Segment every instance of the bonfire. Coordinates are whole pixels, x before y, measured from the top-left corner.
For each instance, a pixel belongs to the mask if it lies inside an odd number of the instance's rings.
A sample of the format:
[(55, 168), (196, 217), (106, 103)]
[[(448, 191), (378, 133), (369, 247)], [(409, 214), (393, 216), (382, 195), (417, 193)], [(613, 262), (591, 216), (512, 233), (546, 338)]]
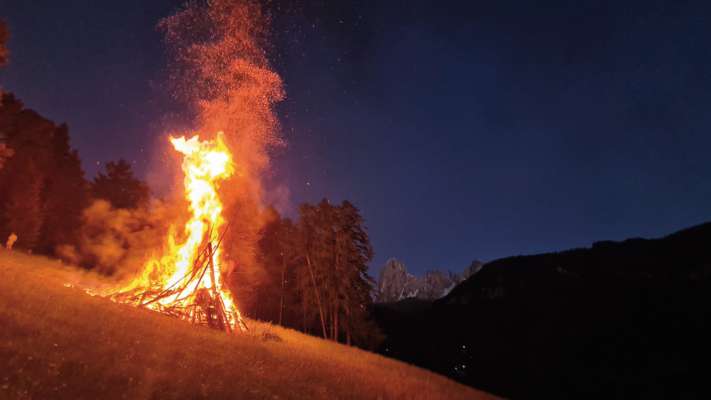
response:
[(220, 131), (215, 140), (200, 141), (199, 136), (170, 138), (173, 147), (183, 156), (182, 169), (184, 173), (185, 196), (189, 203), (190, 217), (184, 226), (183, 239), (179, 244), (175, 229), (171, 227), (163, 255), (149, 259), (139, 276), (109, 296), (112, 300), (150, 309), (198, 324), (230, 332), (247, 329), (230, 292), (223, 283), (223, 265), (221, 246), (228, 225), (222, 215), (223, 206), (218, 195), (219, 183), (232, 175), (234, 170), (231, 154)]

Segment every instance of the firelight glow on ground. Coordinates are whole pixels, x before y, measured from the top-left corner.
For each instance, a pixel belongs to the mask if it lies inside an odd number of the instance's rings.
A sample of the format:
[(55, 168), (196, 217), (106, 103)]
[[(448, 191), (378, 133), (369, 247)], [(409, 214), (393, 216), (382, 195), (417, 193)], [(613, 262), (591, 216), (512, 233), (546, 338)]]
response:
[[(0, 350), (0, 398), (73, 399), (173, 399), (196, 398), (222, 399), (229, 398), (252, 399), (340, 399), (488, 399), (493, 397), (422, 369), (377, 355), (264, 323), (249, 320), (250, 332), (243, 334), (229, 335), (210, 329), (192, 326), (180, 320), (86, 294), (77, 288), (83, 285), (99, 285), (98, 277), (62, 264), (56, 260), (0, 249)], [(65, 282), (72, 282), (76, 287), (66, 287)]]

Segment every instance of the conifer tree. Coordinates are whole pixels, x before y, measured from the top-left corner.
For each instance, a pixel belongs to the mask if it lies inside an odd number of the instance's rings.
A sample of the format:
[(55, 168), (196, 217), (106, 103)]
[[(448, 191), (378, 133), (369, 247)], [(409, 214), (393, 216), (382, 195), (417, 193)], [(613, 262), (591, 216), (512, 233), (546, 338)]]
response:
[(294, 294), (296, 288), (292, 276), (294, 272), (294, 266), (298, 261), (298, 254), (295, 250), (296, 229), (293, 223), (287, 218), (282, 218), (275, 209), (271, 208), (266, 212), (271, 215), (262, 232), (262, 236), (259, 242), (259, 258), (269, 278), (259, 287), (264, 300), (258, 318), (283, 325), (287, 324), (287, 320), (293, 312), (293, 304), (297, 300)]
[(306, 305), (312, 305), (317, 312), (322, 335), (333, 340), (351, 342), (355, 335), (359, 337), (367, 336), (364, 332), (375, 327), (366, 321), (373, 279), (367, 275), (368, 264), (374, 255), (360, 212), (348, 201), (339, 206), (334, 206), (324, 199), (317, 205), (302, 205), (300, 209), (299, 235), (301, 241), (298, 245), (303, 253), (304, 262), (299, 274), (300, 292)]
[(79, 228), (81, 212), (87, 201), (86, 184), (78, 155), (69, 145), (69, 133), (66, 125), (58, 126), (33, 111), (28, 109), (10, 93), (3, 93), (0, 111), (0, 129), (3, 143), (12, 150), (12, 156), (4, 160), (4, 166), (0, 172), (0, 224), (0, 240), (14, 231), (19, 237), (17, 246), (50, 254), (58, 245), (72, 243), (75, 231)]
[(342, 225), (341, 229), (346, 240), (343, 241), (345, 261), (349, 267), (345, 270), (344, 284), (342, 288), (343, 298), (343, 312), (345, 316), (343, 329), (346, 336), (346, 341), (349, 345), (354, 339), (362, 345), (368, 347), (373, 347), (379, 339), (376, 325), (369, 318), (369, 307), (372, 302), (371, 293), (374, 283), (373, 278), (368, 275), (368, 263), (372, 260), (374, 253), (360, 212), (351, 202), (345, 201), (339, 207), (341, 217), (340, 221)]
[(39, 244), (39, 252), (50, 253), (54, 251), (58, 245), (74, 243), (81, 224), (81, 217), (83, 209), (88, 205), (88, 188), (77, 152), (69, 147), (69, 136), (67, 126), (63, 124), (56, 129), (53, 136), (51, 146), (52, 161), (54, 166), (47, 173), (43, 190), (42, 197), (44, 219)]
[(304, 265), (301, 269), (299, 277), (302, 298), (305, 304), (314, 305), (317, 312), (323, 337), (327, 339), (327, 315), (324, 302), (324, 293), (327, 288), (325, 272), (329, 254), (327, 246), (324, 215), (320, 214), (318, 207), (305, 204), (299, 208), (299, 231), (300, 247), (303, 255)]
[(13, 149), (13, 156), (5, 161), (4, 167), (0, 172), (0, 210), (0, 240), (5, 238), (14, 231), (18, 236), (17, 247), (34, 250), (38, 243), (42, 222), (44, 217), (41, 197), (47, 171), (51, 166), (49, 162), (50, 156), (48, 143), (55, 127), (51, 122), (41, 117), (33, 111), (25, 109), (23, 104), (11, 94), (3, 92), (0, 110), (0, 130), (8, 147)]
[(113, 207), (121, 209), (134, 209), (147, 202), (149, 197), (149, 190), (146, 184), (135, 177), (131, 165), (125, 160), (121, 159), (117, 161), (108, 162), (105, 167), (105, 172), (99, 172), (91, 184), (91, 189), (92, 195), (96, 198), (103, 199), (109, 201)]
[(9, 56), (9, 52), (7, 48), (7, 43), (9, 36), (9, 32), (6, 23), (0, 19), (0, 66), (3, 66), (7, 64)]
[(27, 160), (23, 165), (23, 179), (9, 181), (7, 186), (4, 186), (4, 194), (2, 214), (3, 223), (2, 238), (6, 237), (12, 233), (16, 234), (18, 238), (16, 247), (30, 250), (34, 250), (38, 243), (42, 221), (41, 188), (42, 182), (40, 172), (32, 160)]

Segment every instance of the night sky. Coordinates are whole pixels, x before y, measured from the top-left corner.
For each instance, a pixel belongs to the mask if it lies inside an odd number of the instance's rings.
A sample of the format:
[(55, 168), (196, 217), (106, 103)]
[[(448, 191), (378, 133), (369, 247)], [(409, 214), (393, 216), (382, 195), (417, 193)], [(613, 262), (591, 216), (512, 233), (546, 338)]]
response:
[[(268, 180), (270, 196), (289, 215), (300, 202), (349, 199), (363, 211), (376, 253), (373, 273), (390, 257), (398, 257), (416, 274), (435, 268), (461, 270), (472, 261), (591, 245), (594, 240), (657, 236), (711, 219), (711, 22), (711, 3), (676, 1), (549, 2), (477, 1), (448, 2), (392, 1), (345, 2), (325, 1), (273, 1), (266, 4), (273, 17), (272, 63), (284, 80), (288, 99), (277, 108), (288, 147), (277, 151)], [(154, 184), (161, 179), (151, 172), (171, 120), (179, 113), (163, 86), (166, 62), (156, 22), (176, 9), (176, 1), (0, 1), (0, 17), (7, 19), (11, 32), (11, 64), (0, 72), (0, 84), (45, 116), (68, 125), (89, 177), (96, 173), (97, 163), (122, 157), (134, 162), (138, 172)]]

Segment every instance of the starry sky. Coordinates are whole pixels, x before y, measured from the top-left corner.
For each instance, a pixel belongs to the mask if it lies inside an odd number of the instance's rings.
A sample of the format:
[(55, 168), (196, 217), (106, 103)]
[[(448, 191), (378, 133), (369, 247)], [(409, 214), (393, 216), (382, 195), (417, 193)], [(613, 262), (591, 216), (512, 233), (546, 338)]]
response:
[[(287, 97), (277, 110), (288, 146), (276, 152), (267, 180), (270, 198), (289, 216), (301, 202), (350, 200), (363, 211), (375, 250), (374, 274), (389, 257), (399, 257), (414, 274), (430, 269), (463, 270), (474, 258), (486, 261), (501, 257), (586, 246), (597, 240), (658, 236), (711, 219), (711, 67), (711, 3), (700, 1), (344, 1), (274, 0), (264, 3), (272, 18), (271, 61), (285, 82)], [(179, 2), (165, 0), (108, 2), (87, 0), (47, 1), (0, 0), (0, 15), (11, 27), (11, 64), (0, 72), (0, 85), (48, 118), (69, 124), (73, 145), (79, 150), (88, 176), (92, 177), (103, 162), (121, 157), (133, 162), (138, 173), (155, 183), (156, 150), (171, 116), (181, 112), (165, 93), (166, 60), (156, 22), (173, 11)]]

